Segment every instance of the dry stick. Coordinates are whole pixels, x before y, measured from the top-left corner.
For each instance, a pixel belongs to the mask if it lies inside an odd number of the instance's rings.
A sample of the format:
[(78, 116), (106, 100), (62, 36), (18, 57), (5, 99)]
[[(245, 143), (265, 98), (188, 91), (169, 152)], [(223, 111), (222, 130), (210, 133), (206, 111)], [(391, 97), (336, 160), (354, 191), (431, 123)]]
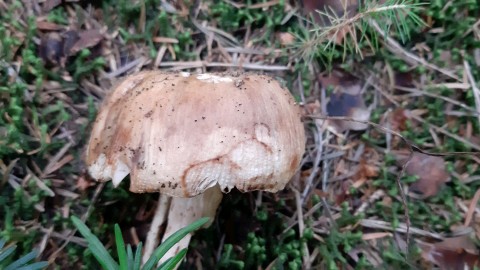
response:
[[(332, 120), (347, 121), (356, 122), (371, 126), (386, 133), (390, 133), (401, 138), (403, 141), (413, 149), (413, 151), (432, 156), (447, 156), (462, 155), (467, 156), (471, 155), (476, 156), (480, 156), (480, 152), (454, 152), (434, 153), (427, 151), (423, 150), (412, 142), (408, 140), (401, 134), (395, 131), (378, 124), (368, 121), (359, 120), (347, 117), (337, 116), (308, 115), (306, 115), (305, 118), (328, 120)], [(475, 150), (480, 150), (480, 146), (470, 143), (462, 141), (461, 137), (456, 136), (452, 136), (452, 138), (456, 139), (462, 142), (467, 144), (471, 147), (477, 149)], [(431, 127), (440, 131), (446, 135), (448, 135), (445, 130), (441, 131), (442, 129), (436, 126), (431, 125)], [(451, 135), (455, 135), (453, 134), (449, 133)], [(414, 119), (417, 120), (417, 118)]]
[(475, 208), (477, 204), (480, 199), (480, 189), (478, 189), (475, 194), (471, 202), (467, 212), (464, 224), (465, 228), (466, 227), (470, 226), (470, 223), (472, 219), (473, 215), (475, 211)]
[(450, 98), (436, 94), (421, 90), (413, 88), (404, 87), (396, 85), (395, 88), (396, 89), (412, 93), (413, 94), (422, 95), (432, 97), (438, 99), (440, 99), (452, 104), (460, 107), (468, 111), (472, 114), (478, 116), (480, 116), (480, 112), (478, 112), (474, 109), (473, 109), (462, 103), (454, 100)]
[[(448, 136), (456, 140), (461, 142), (466, 145), (478, 151), (480, 151), (480, 146), (469, 141), (457, 135), (447, 131), (444, 129), (435, 125), (429, 123), (417, 116), (413, 115), (410, 117), (415, 120), (423, 124), (425, 124), (436, 131)], [(427, 153), (428, 155), (441, 156), (447, 156), (452, 154), (443, 155), (445, 154), (437, 153)], [(470, 155), (470, 153), (468, 152), (461, 152), (457, 154), (466, 154)], [(475, 153), (476, 156), (479, 153)]]
[(157, 207), (151, 225), (147, 235), (146, 240), (145, 248), (142, 260), (142, 264), (145, 264), (152, 255), (154, 250), (157, 246), (159, 241), (158, 236), (160, 227), (166, 220), (167, 215), (171, 201), (171, 197), (164, 194), (160, 194)]
[[(473, 77), (469, 63), (465, 60), (464, 61), (464, 65), (466, 73), (472, 89), (477, 111), (477, 113), (480, 113), (480, 91), (478, 87), (477, 88), (475, 80)], [(478, 116), (478, 117), (479, 125), (480, 123), (480, 116)], [(480, 125), (479, 126), (480, 129)]]
[(171, 67), (181, 69), (186, 69), (202, 67), (225, 67), (240, 68), (256, 70), (280, 71), (290, 70), (290, 67), (286, 66), (281, 66), (265, 65), (254, 63), (245, 63), (241, 64), (229, 63), (214, 62), (198, 61), (189, 61), (183, 62), (177, 61), (179, 62), (164, 62), (160, 63), (159, 67)]
[[(408, 251), (410, 232), (410, 224), (409, 212), (405, 194), (403, 187), (400, 180), (405, 173), (407, 167), (413, 156), (414, 152), (418, 152), (424, 154), (432, 156), (441, 156), (464, 155), (469, 155), (480, 156), (480, 152), (455, 152), (437, 153), (433, 153), (423, 150), (412, 142), (408, 140), (399, 133), (383, 126), (372, 122), (368, 121), (357, 120), (352, 118), (339, 116), (337, 117), (332, 116), (310, 115), (306, 115), (305, 117), (313, 119), (332, 120), (349, 121), (361, 123), (372, 126), (377, 129), (383, 131), (383, 132), (392, 134), (399, 137), (408, 147), (410, 152), (407, 161), (403, 164), (402, 169), (398, 175), (397, 174), (396, 182), (399, 189), (402, 200), (402, 203), (405, 209), (406, 229), (406, 245), (407, 243), (406, 252), (408, 257)], [(475, 144), (469, 143), (469, 145), (478, 150), (480, 150)], [(463, 139), (453, 134), (449, 134), (455, 136), (459, 138), (463, 143)], [(433, 127), (439, 129), (435, 126), (431, 126)], [(445, 134), (446, 131), (442, 132)]]
[[(360, 221), (360, 225), (364, 227), (380, 229), (391, 231), (394, 231), (404, 233), (408, 233), (409, 229), (408, 228), (408, 224), (401, 223), (400, 222), (396, 228), (393, 228), (392, 224), (388, 222), (378, 220), (364, 219)], [(418, 228), (411, 228), (411, 233), (413, 234), (430, 237), (435, 239), (442, 240), (445, 238), (441, 235), (436, 233), (429, 232)]]
[[(105, 185), (105, 183), (100, 183), (95, 190), (94, 194), (87, 209), (81, 218), (81, 221), (84, 222), (87, 220), (92, 211), (93, 207)], [(64, 242), (56, 251), (49, 256), (48, 260), (49, 264), (52, 264), (55, 259), (56, 259), (58, 254), (62, 251), (71, 240), (74, 236), (77, 231), (77, 229), (73, 229)]]
[(376, 21), (372, 20), (369, 20), (369, 24), (380, 34), (384, 37), (386, 44), (387, 48), (389, 48), (392, 53), (400, 57), (410, 64), (413, 65), (420, 64), (428, 68), (439, 72), (445, 75), (458, 81), (462, 81), (460, 78), (450, 71), (441, 68), (428, 62), (424, 59), (420, 57), (405, 50), (397, 41), (392, 38), (378, 25)]
[[(295, 195), (297, 212), (298, 222), (298, 226), (299, 232), (301, 237), (303, 237), (305, 227), (304, 222), (304, 218), (302, 204), (301, 196), (299, 191), (295, 189), (293, 189)], [(307, 244), (303, 243), (302, 247), (303, 251), (303, 266), (306, 270), (311, 268), (310, 261), (310, 255)]]

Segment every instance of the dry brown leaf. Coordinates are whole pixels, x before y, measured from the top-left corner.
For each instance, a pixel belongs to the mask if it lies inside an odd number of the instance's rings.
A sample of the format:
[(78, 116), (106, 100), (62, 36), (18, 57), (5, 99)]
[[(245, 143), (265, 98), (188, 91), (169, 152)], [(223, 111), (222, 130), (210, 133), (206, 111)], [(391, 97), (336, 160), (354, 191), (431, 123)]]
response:
[(62, 3), (62, 0), (47, 0), (43, 5), (43, 10), (45, 11), (49, 11), (51, 10)]
[(98, 44), (104, 37), (100, 30), (96, 29), (92, 29), (94, 30), (88, 30), (79, 32), (78, 35), (78, 39), (74, 44), (68, 51), (70, 56), (71, 55), (72, 55), (80, 51), (80, 50), (92, 47)]
[(295, 35), (294, 37), (291, 33), (285, 32), (279, 32), (275, 34), (278, 40), (279, 40), (281, 45), (285, 46), (293, 44), (295, 41)]
[(373, 240), (388, 237), (392, 237), (393, 235), (392, 233), (388, 232), (378, 232), (374, 233), (367, 233), (362, 235), (362, 240)]
[(396, 86), (407, 87), (414, 87), (413, 81), (413, 77), (412, 72), (396, 72), (394, 75), (394, 82)]
[(321, 74), (317, 76), (317, 79), (320, 84), (322, 88), (326, 88), (330, 87), (339, 88), (344, 92), (352, 95), (356, 95), (360, 93), (362, 88), (360, 80), (356, 77), (342, 70), (336, 69), (331, 72), (327, 74)]
[(85, 191), (86, 190), (91, 186), (95, 185), (96, 184), (85, 176), (83, 175), (80, 175), (76, 183), (76, 187), (81, 191)]
[[(436, 195), (444, 183), (449, 181), (450, 177), (446, 169), (445, 161), (442, 157), (427, 155), (422, 153), (414, 152), (411, 160), (406, 168), (406, 174), (411, 175), (416, 175), (419, 179), (411, 185), (410, 189), (415, 192), (420, 193), (425, 198)], [(408, 155), (399, 155), (397, 159), (401, 167), (407, 160)]]
[(379, 169), (377, 166), (370, 164), (367, 163), (365, 159), (363, 159), (360, 161), (360, 165), (359, 174), (363, 177), (370, 178), (378, 176)]
[(419, 245), (422, 250), (422, 258), (427, 261), (436, 265), (442, 269), (454, 270), (473, 269), (476, 267), (480, 267), (480, 255), (472, 239), (467, 234), (462, 236), (454, 237), (445, 239), (441, 242), (433, 244), (421, 242), (419, 242)]
[(41, 30), (54, 31), (62, 30), (64, 27), (55, 23), (50, 22), (42, 20), (37, 19), (36, 23), (37, 29)]
[(410, 117), (408, 115), (408, 111), (402, 108), (396, 108), (390, 115), (390, 125), (393, 130), (398, 131), (402, 131), (406, 130), (406, 125), (407, 121)]
[[(360, 94), (354, 95), (343, 93), (338, 92), (334, 93), (330, 96), (330, 100), (327, 105), (327, 110), (328, 116), (337, 116), (346, 117), (361, 121), (368, 121), (370, 118), (370, 110), (366, 106), (362, 96)], [(364, 130), (369, 126), (363, 123), (350, 121), (343, 121), (337, 120), (335, 121), (331, 121), (332, 125), (338, 132), (342, 132), (348, 130)]]
[(353, 187), (358, 188), (364, 184), (367, 180), (378, 175), (379, 169), (377, 166), (368, 163), (366, 159), (362, 158), (359, 163), (357, 172), (354, 176), (353, 179), (354, 183), (352, 185)]

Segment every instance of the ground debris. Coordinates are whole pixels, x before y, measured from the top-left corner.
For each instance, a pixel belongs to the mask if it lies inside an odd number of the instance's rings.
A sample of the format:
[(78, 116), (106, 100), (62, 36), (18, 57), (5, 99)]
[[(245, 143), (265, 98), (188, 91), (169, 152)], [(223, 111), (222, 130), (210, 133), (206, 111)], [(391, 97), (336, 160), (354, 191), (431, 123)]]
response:
[(422, 250), (422, 258), (429, 263), (433, 264), (441, 269), (455, 270), (472, 269), (476, 267), (480, 267), (480, 253), (474, 242), (469, 235), (463, 235), (461, 236), (447, 238), (440, 242), (434, 243), (428, 243), (419, 241), (419, 246)]
[(403, 166), (404, 162), (408, 162), (405, 173), (408, 175), (413, 175), (418, 177), (418, 180), (409, 187), (413, 192), (418, 193), (424, 198), (435, 196), (440, 190), (444, 183), (448, 182), (450, 180), (450, 176), (446, 170), (446, 165), (444, 159), (438, 156), (434, 156), (416, 152), (414, 152), (410, 161), (405, 153), (399, 153), (397, 156), (397, 161), (399, 166)]

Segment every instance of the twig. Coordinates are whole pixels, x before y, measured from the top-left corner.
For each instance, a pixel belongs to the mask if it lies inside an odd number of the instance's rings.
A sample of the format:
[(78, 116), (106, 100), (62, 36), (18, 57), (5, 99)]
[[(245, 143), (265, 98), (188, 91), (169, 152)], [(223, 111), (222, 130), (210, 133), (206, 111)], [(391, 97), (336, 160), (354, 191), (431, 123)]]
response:
[[(81, 217), (80, 219), (84, 222), (87, 220), (90, 215), (94, 205), (98, 198), (105, 185), (104, 181), (98, 185), (91, 200), (89, 205), (87, 209)], [(48, 260), (49, 264), (53, 263), (57, 257), (57, 256), (68, 244), (72, 240), (74, 236), (77, 231), (77, 229), (73, 229), (64, 242), (58, 249), (49, 256)]]
[(143, 256), (143, 263), (144, 265), (152, 255), (154, 250), (158, 244), (159, 240), (159, 229), (163, 223), (167, 220), (167, 215), (171, 201), (171, 197), (163, 194), (161, 194), (159, 198), (154, 217), (151, 224), (150, 229), (147, 235), (146, 240), (145, 248)]
[(177, 69), (186, 69), (206, 67), (222, 67), (239, 68), (257, 70), (280, 71), (289, 70), (291, 69), (287, 66), (263, 65), (262, 64), (250, 63), (237, 64), (233, 63), (212, 62), (200, 61), (184, 61), (186, 62), (178, 61), (173, 62), (164, 62), (160, 63), (159, 67), (174, 67)]
[[(297, 215), (299, 232), (301, 237), (303, 237), (304, 229), (305, 229), (303, 212), (302, 205), (302, 200), (299, 191), (293, 188), (294, 193), (295, 195), (296, 203)], [(303, 246), (303, 253), (303, 265), (304, 269), (309, 269), (311, 268), (310, 261), (310, 255), (307, 244), (304, 241)]]
[(376, 190), (371, 196), (369, 196), (368, 200), (364, 201), (357, 209), (354, 213), (354, 215), (358, 215), (364, 212), (369, 205), (378, 200), (384, 196), (385, 196), (385, 192), (381, 189)]
[(320, 135), (322, 131), (321, 130), (319, 126), (320, 125), (315, 125), (313, 133), (314, 138), (315, 142), (315, 149), (316, 153), (315, 158), (313, 162), (313, 167), (312, 171), (307, 179), (305, 187), (302, 194), (302, 204), (305, 204), (306, 200), (306, 199), (312, 188), (312, 184), (317, 175), (320, 170), (320, 165), (322, 153), (322, 141), (320, 141)]
[[(444, 96), (413, 88), (404, 87), (400, 86), (394, 86), (395, 88), (396, 89), (416, 94), (421, 95), (432, 97), (434, 98), (443, 100), (452, 104), (460, 107), (468, 111), (477, 116), (480, 116), (480, 112), (478, 112), (475, 110), (462, 103), (452, 99)], [(431, 86), (427, 88), (434, 88)]]
[[(476, 106), (476, 112), (480, 114), (480, 91), (476, 84), (475, 80), (471, 72), (471, 69), (469, 64), (467, 60), (464, 60), (464, 65), (467, 77), (470, 83), (472, 89), (475, 102)], [(479, 126), (479, 130), (480, 128), (480, 116), (478, 116)]]
[[(442, 133), (456, 140), (461, 142), (466, 145), (478, 151), (480, 151), (480, 146), (476, 144), (457, 135), (447, 131), (444, 129), (435, 125), (429, 123), (417, 116), (413, 115), (411, 117), (417, 121), (427, 125), (431, 128), (438, 132)], [(431, 153), (423, 153), (425, 154), (442, 156), (446, 156), (460, 154), (476, 155), (476, 156), (480, 154), (480, 152), (472, 152), (474, 153), (466, 152), (459, 152), (455, 153), (447, 153), (443, 154), (439, 153), (435, 154)]]
[(420, 57), (405, 50), (397, 41), (392, 38), (378, 25), (376, 21), (370, 19), (369, 22), (372, 27), (382, 36), (383, 36), (387, 47), (390, 48), (390, 51), (412, 65), (416, 65), (420, 64), (428, 68), (439, 72), (445, 75), (458, 81), (462, 81), (460, 78), (450, 71), (441, 68), (435, 65), (429, 63), (424, 59)]
[(364, 219), (360, 221), (360, 225), (370, 228), (381, 229), (389, 231), (394, 231), (402, 233), (407, 233), (407, 231), (412, 234), (430, 237), (436, 239), (441, 240), (445, 237), (437, 233), (433, 233), (421, 229), (415, 228), (406, 229), (409, 227), (407, 224), (403, 223), (398, 224), (397, 228), (393, 228), (392, 223), (388, 222), (377, 220)]
[(472, 219), (477, 204), (480, 199), (480, 189), (478, 189), (475, 194), (471, 202), (465, 219), (464, 226), (466, 227), (470, 226), (470, 223)]
[[(384, 132), (388, 132), (398, 137), (403, 140), (405, 144), (410, 145), (414, 151), (424, 154), (432, 156), (453, 156), (457, 155), (472, 156), (470, 155), (476, 156), (480, 156), (480, 152), (453, 152), (435, 153), (424, 150), (407, 139), (399, 133), (395, 131), (378, 124), (368, 121), (364, 121), (351, 118), (347, 117), (337, 116), (308, 115), (307, 115), (303, 117), (314, 119), (332, 120), (349, 121), (356, 122), (372, 126), (373, 127)], [(462, 143), (468, 144), (473, 148), (480, 151), (480, 146), (466, 141), (460, 138)], [(459, 137), (452, 134), (436, 126), (432, 125), (433, 128), (439, 130), (446, 135), (452, 136), (454, 138)], [(417, 120), (417, 118), (414, 119)]]

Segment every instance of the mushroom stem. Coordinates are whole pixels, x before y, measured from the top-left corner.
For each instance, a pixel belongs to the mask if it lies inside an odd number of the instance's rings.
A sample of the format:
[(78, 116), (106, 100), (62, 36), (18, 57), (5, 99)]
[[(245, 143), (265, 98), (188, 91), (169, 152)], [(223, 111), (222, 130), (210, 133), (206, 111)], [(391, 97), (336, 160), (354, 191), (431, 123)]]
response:
[[(168, 215), (168, 224), (163, 237), (162, 242), (166, 240), (167, 238), (178, 230), (187, 226), (202, 217), (210, 217), (210, 221), (203, 227), (205, 228), (209, 227), (213, 221), (218, 207), (223, 196), (219, 186), (217, 185), (208, 189), (203, 193), (194, 197), (186, 198), (173, 197)], [(192, 234), (188, 234), (168, 251), (159, 261), (159, 265), (177, 254), (183, 249), (188, 247)]]
[(150, 258), (153, 253), (154, 249), (157, 247), (159, 239), (158, 236), (160, 227), (166, 220), (166, 216), (169, 209), (170, 204), (171, 200), (171, 197), (163, 194), (160, 194), (157, 207), (148, 233), (146, 238), (145, 249), (142, 260), (143, 264)]

